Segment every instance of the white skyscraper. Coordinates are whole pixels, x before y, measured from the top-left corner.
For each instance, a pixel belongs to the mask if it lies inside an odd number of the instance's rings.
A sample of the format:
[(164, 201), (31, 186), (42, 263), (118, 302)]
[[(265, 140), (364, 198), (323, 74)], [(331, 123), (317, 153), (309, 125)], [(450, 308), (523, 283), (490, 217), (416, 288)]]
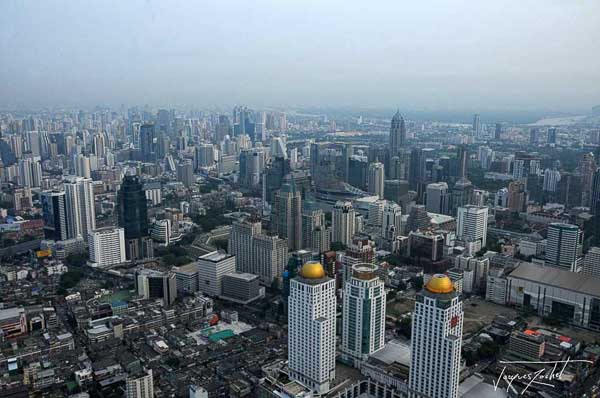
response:
[(104, 267), (119, 264), (126, 262), (124, 232), (124, 228), (115, 228), (109, 227), (95, 230), (89, 234), (89, 250), (90, 260), (96, 267)]
[(367, 359), (369, 355), (383, 348), (385, 341), (385, 310), (386, 296), (384, 283), (376, 274), (377, 266), (370, 264), (364, 263), (353, 266), (351, 278), (346, 282), (344, 290), (342, 338), (342, 354), (356, 363)]
[(309, 388), (317, 394), (325, 394), (332, 388), (331, 383), (335, 377), (336, 333), (336, 309), (335, 280), (327, 277), (322, 265), (316, 262), (308, 262), (302, 268), (298, 276), (290, 280), (290, 288), (288, 322), (289, 327), (288, 342), (288, 357), (289, 377)]
[(93, 188), (91, 179), (75, 176), (66, 176), (64, 184), (66, 202), (68, 233), (68, 238), (75, 238), (79, 236), (88, 241), (88, 234), (96, 228), (95, 208)]
[(367, 183), (368, 181), (368, 191), (373, 194), (378, 196), (381, 200), (384, 196), (384, 178), (385, 180), (384, 166), (382, 163), (376, 162), (370, 164), (368, 170)]
[(589, 251), (586, 253), (585, 258), (583, 263), (583, 267), (581, 272), (591, 276), (600, 277), (600, 247), (591, 247)]
[(480, 206), (468, 205), (463, 207), (459, 207), (458, 211), (456, 233), (456, 237), (467, 242), (481, 242), (481, 248), (486, 246), (487, 227), (488, 215), (488, 208)]
[(198, 258), (198, 282), (199, 290), (205, 294), (211, 296), (219, 296), (222, 292), (222, 282), (223, 276), (236, 272), (236, 264), (234, 256), (221, 252), (215, 251), (202, 256)]
[(463, 321), (463, 311), (462, 302), (449, 277), (445, 275), (437, 274), (432, 277), (421, 292), (417, 294), (412, 320), (411, 363), (409, 381), (409, 389), (432, 398), (454, 398), (458, 397)]
[(347, 246), (351, 242), (355, 232), (355, 211), (352, 206), (351, 202), (337, 201), (333, 208), (332, 217), (332, 242), (340, 242)]
[(554, 266), (573, 272), (579, 272), (581, 267), (582, 241), (582, 233), (578, 226), (570, 224), (560, 223), (551, 223), (548, 227), (547, 233), (545, 265)]
[(387, 238), (391, 239), (395, 239), (396, 236), (401, 235), (402, 225), (402, 219), (401, 206), (393, 202), (386, 202), (383, 210), (382, 225), (382, 235)]

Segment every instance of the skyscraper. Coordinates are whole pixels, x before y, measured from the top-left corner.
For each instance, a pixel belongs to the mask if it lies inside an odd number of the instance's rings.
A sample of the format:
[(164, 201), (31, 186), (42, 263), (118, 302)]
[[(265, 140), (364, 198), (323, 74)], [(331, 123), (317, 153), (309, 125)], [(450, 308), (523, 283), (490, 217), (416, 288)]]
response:
[(67, 216), (67, 224), (68, 238), (75, 238), (79, 236), (88, 241), (88, 234), (96, 228), (95, 207), (93, 188), (91, 179), (74, 176), (67, 176), (64, 180)]
[(589, 251), (586, 254), (583, 262), (582, 273), (596, 277), (600, 277), (600, 247), (591, 247)]
[(143, 190), (143, 186), (138, 176), (128, 175), (124, 177), (117, 197), (118, 205), (118, 218), (119, 226), (124, 227), (124, 235), (126, 240), (142, 238), (148, 236), (148, 225), (147, 202), (145, 194)]
[(448, 214), (449, 208), (449, 201), (448, 186), (444, 181), (439, 183), (432, 183), (427, 185), (426, 190), (426, 207), (428, 212), (436, 213), (441, 214)]
[(332, 242), (339, 242), (347, 246), (351, 242), (355, 232), (355, 211), (352, 206), (351, 202), (337, 201), (333, 208), (332, 215)]
[(501, 140), (502, 136), (502, 131), (503, 131), (501, 122), (500, 124), (498, 121), (495, 126), (495, 130), (494, 139), (497, 141)]
[(386, 296), (384, 282), (377, 276), (377, 266), (370, 264), (359, 264), (352, 267), (352, 275), (345, 285), (344, 291), (342, 338), (342, 349), (343, 355), (356, 362), (367, 360), (368, 356), (381, 349), (385, 343), (385, 310)]
[(488, 211), (488, 207), (483, 207), (471, 205), (458, 208), (458, 212), (456, 228), (456, 235), (457, 239), (461, 239), (467, 242), (480, 242), (482, 248), (486, 246), (487, 238), (487, 231)]
[(573, 272), (579, 272), (581, 267), (582, 243), (582, 233), (578, 226), (569, 224), (559, 223), (551, 223), (548, 227), (546, 246), (546, 252), (545, 263), (546, 265), (558, 267)]
[(462, 302), (449, 277), (442, 274), (435, 274), (416, 297), (415, 308), (412, 319), (411, 362), (409, 380), (409, 389), (432, 398), (454, 398), (458, 397), (463, 321), (463, 311)]
[(298, 276), (290, 280), (290, 288), (288, 322), (289, 327), (288, 342), (288, 365), (290, 378), (308, 387), (317, 394), (324, 394), (330, 391), (335, 375), (336, 333), (336, 309), (335, 280), (327, 277), (322, 264), (315, 262), (309, 262), (304, 265)]
[(108, 227), (106, 228), (96, 229), (89, 234), (89, 248), (90, 262), (97, 267), (105, 267), (125, 263), (126, 259), (124, 232), (122, 228), (116, 228)]
[(550, 144), (556, 144), (557, 130), (556, 128), (549, 128), (547, 131), (547, 143)]
[(369, 164), (368, 175), (368, 188), (369, 192), (377, 196), (382, 200), (384, 196), (384, 182), (385, 178), (384, 165), (381, 163), (378, 162)]
[(481, 136), (482, 128), (481, 124), (480, 115), (479, 114), (475, 114), (473, 118), (473, 134), (475, 137), (479, 137)]
[(65, 194), (65, 192), (53, 191), (46, 191), (41, 193), (42, 215), (44, 223), (44, 231), (46, 237), (57, 241), (62, 240), (66, 240), (69, 236), (68, 232), (67, 213)]
[(140, 149), (143, 161), (149, 162), (156, 161), (157, 157), (157, 139), (155, 130), (155, 126), (152, 124), (145, 124), (140, 127)]
[(391, 122), (390, 135), (390, 146), (391, 156), (396, 156), (404, 146), (406, 142), (406, 133), (405, 122), (398, 109)]
[(272, 222), (273, 228), (281, 238), (287, 239), (289, 249), (294, 251), (302, 248), (302, 223), (301, 219), (302, 209), (302, 204), (301, 193), (297, 191), (294, 184), (283, 184), (280, 190), (276, 191), (273, 206)]

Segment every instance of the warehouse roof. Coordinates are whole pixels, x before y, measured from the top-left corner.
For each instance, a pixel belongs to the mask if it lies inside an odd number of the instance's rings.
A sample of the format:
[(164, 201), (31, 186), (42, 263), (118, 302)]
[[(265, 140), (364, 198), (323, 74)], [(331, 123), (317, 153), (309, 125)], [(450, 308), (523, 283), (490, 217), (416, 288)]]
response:
[(600, 297), (600, 278), (594, 277), (589, 275), (562, 270), (554, 267), (534, 265), (533, 263), (522, 262), (508, 277), (527, 280), (532, 282), (555, 287), (593, 296)]

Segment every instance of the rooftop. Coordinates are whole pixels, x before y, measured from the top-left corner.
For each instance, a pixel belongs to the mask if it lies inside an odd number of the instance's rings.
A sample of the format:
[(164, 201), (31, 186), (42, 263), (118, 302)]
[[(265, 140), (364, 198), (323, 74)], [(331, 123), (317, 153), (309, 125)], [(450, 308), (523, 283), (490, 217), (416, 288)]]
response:
[(215, 251), (202, 256), (198, 259), (214, 262), (216, 262), (221, 261), (232, 256), (224, 252)]
[(522, 262), (509, 276), (509, 277), (527, 280), (532, 282), (551, 286), (584, 294), (600, 297), (600, 278), (595, 277), (588, 275), (566, 271), (557, 268), (540, 266), (529, 263)]

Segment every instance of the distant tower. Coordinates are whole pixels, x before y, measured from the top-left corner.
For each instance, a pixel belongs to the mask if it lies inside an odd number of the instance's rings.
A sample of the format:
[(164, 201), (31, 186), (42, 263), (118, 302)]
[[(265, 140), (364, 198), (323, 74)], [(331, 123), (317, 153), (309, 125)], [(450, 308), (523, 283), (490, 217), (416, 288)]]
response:
[(449, 202), (448, 185), (444, 181), (439, 183), (432, 183), (427, 185), (426, 192), (426, 203), (427, 211), (429, 212), (441, 214), (448, 214), (449, 208)]
[(142, 156), (143, 161), (155, 161), (157, 158), (157, 150), (155, 126), (152, 124), (145, 124), (140, 127), (140, 149)]
[(301, 193), (296, 189), (294, 184), (283, 184), (280, 190), (275, 193), (273, 208), (272, 221), (273, 228), (280, 238), (287, 239), (289, 249), (294, 250), (298, 250), (302, 248), (302, 204)]
[(480, 115), (479, 114), (475, 114), (473, 118), (473, 135), (476, 137), (480, 137), (481, 135), (482, 126), (481, 125)]
[(463, 309), (462, 302), (449, 277), (445, 275), (438, 274), (433, 276), (421, 292), (417, 294), (412, 320), (411, 361), (409, 380), (409, 389), (432, 398), (454, 398), (458, 397), (463, 321)]
[(355, 232), (355, 211), (352, 206), (351, 202), (338, 201), (334, 206), (332, 214), (332, 242), (340, 242), (347, 246), (351, 242)]
[(382, 200), (384, 196), (384, 184), (385, 176), (384, 165), (381, 163), (378, 162), (369, 164), (368, 175), (368, 188), (369, 192), (377, 196)]
[(503, 132), (502, 125), (502, 124), (498, 122), (495, 126), (495, 131), (494, 138), (496, 141), (501, 140), (502, 136), (502, 130)]
[(397, 155), (404, 146), (406, 142), (406, 133), (405, 122), (398, 109), (391, 122), (390, 135), (390, 146), (391, 156)]
[(352, 275), (345, 285), (343, 309), (342, 346), (342, 354), (357, 362), (365, 361), (373, 353), (383, 348), (385, 341), (385, 308), (386, 296), (384, 283), (376, 274), (377, 266), (370, 264), (359, 264), (352, 267)]
[(289, 377), (294, 380), (308, 387), (317, 394), (322, 395), (330, 391), (335, 375), (336, 335), (336, 311), (335, 280), (326, 276), (323, 266), (316, 262), (308, 262), (302, 268), (298, 276), (290, 280), (290, 288), (288, 322), (289, 327), (288, 338), (288, 357)]
[(75, 238), (81, 236), (86, 242), (88, 239), (88, 234), (96, 228), (95, 205), (92, 183), (92, 179), (74, 176), (67, 176), (64, 183), (67, 215), (67, 227), (69, 238)]

